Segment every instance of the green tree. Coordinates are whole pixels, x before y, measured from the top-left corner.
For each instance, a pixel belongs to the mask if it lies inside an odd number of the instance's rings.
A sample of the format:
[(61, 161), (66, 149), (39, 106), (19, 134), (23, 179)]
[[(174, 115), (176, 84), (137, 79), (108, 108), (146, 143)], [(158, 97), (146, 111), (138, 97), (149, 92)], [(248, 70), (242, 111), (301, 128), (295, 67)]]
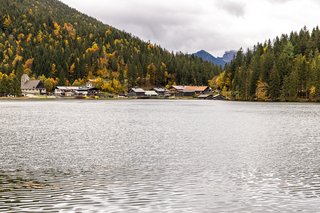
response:
[(269, 92), (270, 98), (274, 101), (278, 100), (280, 96), (281, 91), (281, 87), (280, 76), (279, 72), (276, 66), (274, 65), (271, 72), (270, 77), (270, 83)]

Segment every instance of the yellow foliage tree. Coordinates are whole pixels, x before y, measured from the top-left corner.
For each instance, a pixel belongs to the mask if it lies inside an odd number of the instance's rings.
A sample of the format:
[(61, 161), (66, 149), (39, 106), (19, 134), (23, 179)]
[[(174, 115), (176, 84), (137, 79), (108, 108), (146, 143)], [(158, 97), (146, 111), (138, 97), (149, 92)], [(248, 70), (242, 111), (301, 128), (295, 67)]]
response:
[(309, 99), (313, 99), (312, 100), (316, 98), (316, 93), (317, 95), (316, 88), (315, 86), (311, 86), (311, 88), (309, 90)]
[(108, 82), (104, 82), (102, 86), (102, 90), (110, 93), (114, 93), (114, 90), (112, 86), (112, 82), (110, 81), (106, 81)]
[(56, 64), (52, 64), (50, 73), (53, 75), (55, 75), (57, 72)]
[(53, 92), (55, 87), (56, 87), (58, 82), (57, 78), (56, 80), (53, 78), (47, 78), (43, 75), (38, 78), (38, 79), (43, 82), (45, 87), (48, 93), (49, 92)]
[(80, 81), (76, 79), (73, 83), (72, 86), (81, 86), (81, 85)]
[(69, 72), (71, 76), (75, 71), (75, 67), (76, 69), (75, 64), (74, 62), (70, 67)]
[(59, 24), (56, 22), (54, 22), (54, 33), (57, 37), (60, 36), (60, 32), (61, 28)]
[(155, 85), (157, 68), (153, 63), (152, 63), (148, 65), (147, 68), (147, 78), (146, 76), (147, 80), (149, 78), (152, 84)]
[(74, 28), (72, 24), (70, 23), (65, 23), (64, 25), (64, 29), (68, 32), (69, 36), (74, 40), (76, 39), (76, 33)]
[(87, 53), (91, 53), (99, 51), (100, 49), (98, 45), (97, 43), (96, 45), (95, 41), (92, 46), (93, 47), (88, 48), (86, 51)]
[(4, 25), (6, 28), (7, 30), (9, 28), (11, 24), (11, 20), (10, 16), (7, 16), (4, 21)]
[(37, 40), (40, 42), (38, 43), (42, 43), (43, 39), (43, 32), (41, 31), (40, 30), (37, 36)]
[(32, 74), (32, 70), (31, 69), (34, 59), (32, 58), (31, 58), (27, 60), (26, 61), (23, 66), (24, 72), (24, 74), (26, 74), (30, 76)]
[(101, 89), (102, 89), (103, 85), (104, 82), (102, 78), (99, 77), (95, 79), (94, 84), (96, 88)]
[(259, 101), (265, 101), (269, 100), (268, 92), (269, 86), (267, 83), (259, 80), (257, 84), (256, 92), (255, 96), (256, 94), (256, 99)]
[(15, 67), (17, 63), (22, 61), (23, 59), (23, 57), (19, 55), (16, 55), (15, 58), (12, 63), (12, 66)]
[(118, 93), (122, 91), (123, 89), (123, 87), (121, 83), (118, 79), (113, 79), (112, 82), (113, 91), (116, 93)]

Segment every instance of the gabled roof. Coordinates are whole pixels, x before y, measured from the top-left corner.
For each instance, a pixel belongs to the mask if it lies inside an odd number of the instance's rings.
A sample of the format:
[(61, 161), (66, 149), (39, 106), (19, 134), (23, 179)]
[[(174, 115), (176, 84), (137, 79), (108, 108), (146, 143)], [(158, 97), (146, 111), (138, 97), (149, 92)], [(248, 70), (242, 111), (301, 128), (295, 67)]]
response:
[(56, 89), (65, 90), (77, 90), (81, 87), (75, 86), (56, 86)]
[(196, 92), (202, 92), (208, 89), (211, 89), (207, 86), (185, 86), (184, 90), (192, 91), (192, 90)]
[(147, 95), (154, 96), (158, 96), (158, 93), (155, 91), (145, 91), (146, 96)]
[(154, 91), (159, 92), (164, 92), (169, 91), (165, 88), (153, 88)]
[(177, 90), (184, 90), (185, 86), (178, 85), (174, 85), (170, 87)]
[(141, 88), (133, 88), (130, 90), (136, 93), (145, 93), (145, 91)]
[(40, 80), (30, 80), (28, 81), (24, 84), (21, 86), (22, 91), (23, 90), (39, 89), (44, 89), (44, 86), (42, 85)]
[(208, 89), (210, 89), (210, 87), (206, 86), (180, 86), (182, 85), (174, 86), (176, 85), (170, 87), (172, 88), (179, 91), (189, 91), (202, 92)]

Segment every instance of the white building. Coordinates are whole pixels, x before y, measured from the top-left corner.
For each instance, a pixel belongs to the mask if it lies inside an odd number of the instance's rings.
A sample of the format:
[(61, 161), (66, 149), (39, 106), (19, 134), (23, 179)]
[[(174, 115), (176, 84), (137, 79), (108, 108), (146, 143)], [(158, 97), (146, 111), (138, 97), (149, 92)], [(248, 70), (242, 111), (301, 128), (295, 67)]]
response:
[(57, 86), (55, 89), (55, 93), (54, 91), (55, 96), (58, 96), (71, 97), (75, 95), (78, 89), (79, 91), (80, 87), (74, 86)]
[(145, 95), (149, 97), (155, 97), (159, 96), (157, 92), (153, 91), (145, 91)]
[(23, 96), (32, 95), (39, 95), (46, 94), (46, 90), (43, 83), (39, 80), (30, 80), (29, 76), (27, 74), (23, 74), (21, 78), (21, 88), (22, 94)]

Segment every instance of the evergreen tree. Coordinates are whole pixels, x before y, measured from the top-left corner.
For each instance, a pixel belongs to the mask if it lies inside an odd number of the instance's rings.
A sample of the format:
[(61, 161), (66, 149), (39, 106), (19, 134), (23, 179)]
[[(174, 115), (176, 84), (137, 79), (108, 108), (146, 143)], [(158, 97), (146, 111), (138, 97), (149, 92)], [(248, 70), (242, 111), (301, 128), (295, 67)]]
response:
[(278, 100), (280, 96), (281, 89), (280, 80), (280, 75), (278, 70), (276, 66), (274, 65), (271, 72), (270, 77), (270, 83), (269, 92), (270, 98), (274, 101)]

